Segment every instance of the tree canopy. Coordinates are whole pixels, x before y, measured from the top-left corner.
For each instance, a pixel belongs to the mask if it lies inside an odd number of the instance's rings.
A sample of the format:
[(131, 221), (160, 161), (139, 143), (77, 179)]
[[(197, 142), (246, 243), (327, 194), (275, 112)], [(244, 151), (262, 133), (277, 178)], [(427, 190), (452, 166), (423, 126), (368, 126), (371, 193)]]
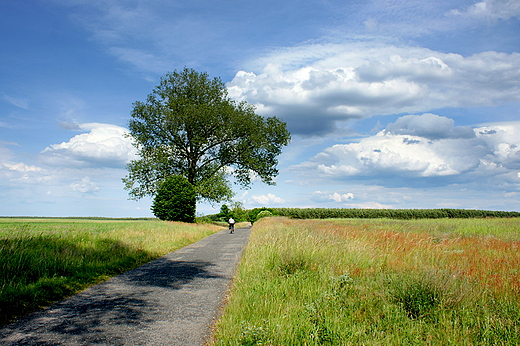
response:
[(127, 166), (128, 174), (123, 180), (131, 199), (139, 199), (146, 196), (154, 196), (162, 181), (173, 175), (185, 176), (194, 187), (198, 198), (214, 202), (229, 200), (233, 195), (229, 179), (233, 175), (237, 183), (247, 188), (257, 176), (266, 184), (274, 185), (273, 178), (278, 175), (277, 158), (283, 147), (289, 143), (290, 135), (284, 122), (274, 116), (265, 118), (256, 114), (254, 106), (244, 102), (237, 102), (229, 97), (224, 83), (218, 78), (211, 79), (207, 73), (201, 73), (185, 67), (184, 70), (171, 72), (162, 77), (160, 84), (148, 96), (146, 102), (134, 102), (129, 125), (130, 134), (138, 151), (140, 159), (131, 161)]
[(158, 189), (153, 203), (151, 209), (155, 216), (162, 220), (188, 222), (194, 222), (196, 209), (196, 194), (192, 184), (190, 184), (186, 178), (182, 176), (170, 176), (161, 183)]

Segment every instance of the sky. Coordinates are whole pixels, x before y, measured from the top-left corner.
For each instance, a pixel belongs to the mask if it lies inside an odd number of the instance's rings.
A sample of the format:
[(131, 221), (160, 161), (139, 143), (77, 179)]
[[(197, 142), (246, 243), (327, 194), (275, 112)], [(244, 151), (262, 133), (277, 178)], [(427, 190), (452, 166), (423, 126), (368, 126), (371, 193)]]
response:
[[(187, 67), (223, 79), (231, 98), (253, 104), (261, 116), (275, 116), (286, 122), (293, 139), (280, 156), (275, 187), (256, 182), (247, 191), (235, 186), (235, 200), (248, 209), (257, 207), (384, 208), (453, 208), (520, 211), (520, 2), (516, 0), (291, 0), (281, 1), (215, 0), (5, 0), (0, 2), (0, 216), (67, 216), (152, 217), (150, 199), (130, 200), (121, 180), (127, 173), (125, 165), (137, 156), (129, 138), (125, 137), (133, 102), (145, 100), (164, 74)], [(215, 213), (221, 205), (198, 204), (197, 215)]]

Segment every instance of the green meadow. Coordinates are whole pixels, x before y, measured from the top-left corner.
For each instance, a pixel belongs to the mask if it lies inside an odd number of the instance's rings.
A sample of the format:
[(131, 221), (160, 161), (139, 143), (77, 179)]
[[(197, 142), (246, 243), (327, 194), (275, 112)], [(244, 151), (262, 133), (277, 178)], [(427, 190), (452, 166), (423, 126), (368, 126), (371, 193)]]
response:
[(278, 217), (262, 218), (255, 223), (224, 312), (215, 328), (214, 345), (493, 345), (520, 345), (520, 218), (509, 218), (412, 220), (370, 219), (298, 220)]
[(90, 286), (195, 242), (222, 228), (211, 224), (189, 224), (151, 220), (72, 219), (0, 218), (0, 325), (46, 306), (56, 301), (72, 295)]

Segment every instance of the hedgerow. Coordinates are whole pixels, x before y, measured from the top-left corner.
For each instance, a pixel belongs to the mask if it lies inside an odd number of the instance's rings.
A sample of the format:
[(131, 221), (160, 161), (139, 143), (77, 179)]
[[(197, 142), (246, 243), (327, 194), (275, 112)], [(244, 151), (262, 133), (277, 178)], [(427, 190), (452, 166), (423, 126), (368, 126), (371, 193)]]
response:
[(295, 219), (316, 219), (339, 218), (380, 218), (401, 219), (405, 220), (414, 219), (458, 218), (486, 218), (490, 217), (499, 218), (503, 218), (520, 217), (520, 212), (502, 211), (475, 210), (459, 209), (367, 209), (345, 208), (270, 208), (273, 215), (283, 216)]
[[(262, 216), (282, 216), (294, 219), (318, 219), (341, 218), (374, 219), (382, 218), (408, 220), (417, 219), (465, 218), (507, 218), (520, 217), (520, 212), (459, 209), (367, 209), (345, 208), (256, 208), (243, 212), (247, 213), (247, 221), (254, 223)], [(206, 216), (212, 219), (220, 214)]]

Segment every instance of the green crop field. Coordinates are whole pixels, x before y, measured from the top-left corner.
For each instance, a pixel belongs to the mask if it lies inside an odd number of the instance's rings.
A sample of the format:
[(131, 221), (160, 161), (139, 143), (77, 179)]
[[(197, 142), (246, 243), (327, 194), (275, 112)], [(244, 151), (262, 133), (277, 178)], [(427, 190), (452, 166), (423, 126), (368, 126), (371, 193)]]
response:
[(197, 241), (217, 231), (220, 227), (208, 224), (201, 225), (166, 222), (154, 220), (118, 220), (102, 219), (98, 220), (80, 219), (42, 219), (0, 218), (0, 325), (66, 297), (113, 276), (133, 268)]
[(292, 220), (280, 217), (262, 218), (255, 223), (249, 244), (245, 252), (225, 310), (216, 327), (214, 345), (488, 345), (520, 345), (520, 218), (510, 218), (411, 220), (373, 219)]

